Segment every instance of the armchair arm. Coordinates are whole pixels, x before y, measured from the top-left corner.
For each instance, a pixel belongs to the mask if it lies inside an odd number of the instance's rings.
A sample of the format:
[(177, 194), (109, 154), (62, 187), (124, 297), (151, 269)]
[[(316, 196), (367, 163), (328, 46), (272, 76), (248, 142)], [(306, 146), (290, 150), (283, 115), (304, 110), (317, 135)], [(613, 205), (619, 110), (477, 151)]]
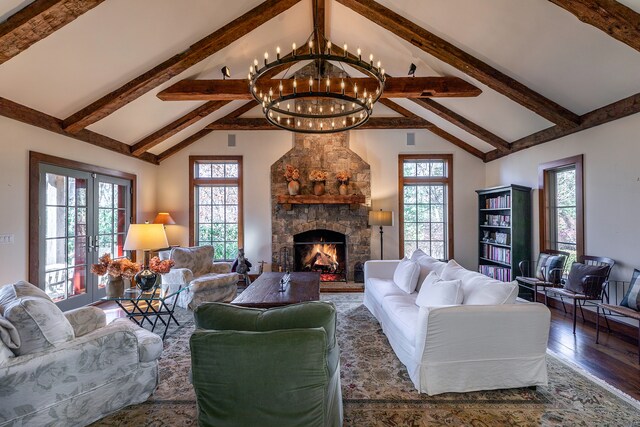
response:
[(523, 260), (518, 263), (518, 267), (520, 272), (520, 275), (526, 277), (531, 277), (530, 274), (530, 261), (528, 260)]
[(80, 337), (103, 327), (106, 325), (106, 316), (104, 311), (94, 306), (87, 306), (65, 312), (64, 315), (73, 327), (74, 333), (76, 338)]
[[(161, 275), (163, 290), (168, 287), (164, 285), (177, 285), (182, 284), (187, 285), (194, 279), (192, 271), (186, 268), (173, 268), (167, 273)], [(178, 290), (176, 286), (176, 289), (172, 289), (172, 291)]]
[(77, 389), (86, 385), (103, 383), (109, 380), (124, 377), (136, 371), (139, 367), (138, 344), (135, 334), (122, 325), (108, 325), (56, 347), (40, 352), (9, 359), (6, 364), (0, 367), (0, 392), (2, 396), (2, 403), (0, 407), (0, 423), (25, 414), (25, 410), (29, 410), (29, 403), (36, 399), (38, 406), (43, 408), (55, 404), (61, 397), (77, 393)]
[(232, 269), (232, 263), (228, 262), (212, 262), (211, 267), (210, 265), (209, 273), (213, 273), (220, 274), (230, 273)]
[(397, 266), (400, 262), (400, 260), (371, 260), (365, 262), (364, 271), (365, 285), (369, 278), (392, 279), (394, 273)]

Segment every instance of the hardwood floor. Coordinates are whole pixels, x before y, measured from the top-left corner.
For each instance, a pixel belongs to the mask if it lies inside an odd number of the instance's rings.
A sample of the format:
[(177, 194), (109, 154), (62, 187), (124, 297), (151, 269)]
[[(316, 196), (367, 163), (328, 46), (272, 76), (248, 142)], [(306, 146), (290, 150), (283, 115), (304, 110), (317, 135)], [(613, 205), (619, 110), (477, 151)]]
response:
[[(578, 317), (575, 336), (572, 332), (572, 312), (566, 313), (561, 309), (550, 307), (551, 313), (551, 323), (548, 348), (557, 353), (564, 356), (585, 370), (629, 395), (635, 399), (640, 401), (640, 365), (638, 361), (638, 345), (637, 340), (616, 332), (608, 333), (603, 321), (601, 323), (600, 344), (595, 344), (595, 323), (588, 321), (584, 322)], [(107, 313), (108, 322), (118, 317), (124, 317), (124, 313), (113, 303), (104, 303), (97, 305)]]
[(640, 365), (638, 361), (638, 344), (636, 340), (615, 332), (608, 333), (602, 320), (599, 344), (594, 343), (596, 333), (595, 324), (589, 321), (583, 322), (579, 315), (576, 327), (576, 335), (572, 334), (572, 312), (566, 313), (561, 309), (550, 308), (552, 314), (548, 348), (553, 351), (564, 356), (585, 370), (631, 396), (636, 400), (640, 400)]

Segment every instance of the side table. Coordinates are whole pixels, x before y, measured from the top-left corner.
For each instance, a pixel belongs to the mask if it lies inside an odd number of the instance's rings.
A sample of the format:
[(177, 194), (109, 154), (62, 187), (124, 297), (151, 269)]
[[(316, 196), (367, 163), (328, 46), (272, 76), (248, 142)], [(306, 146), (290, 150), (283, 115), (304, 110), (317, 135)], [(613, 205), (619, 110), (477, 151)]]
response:
[[(161, 338), (164, 340), (170, 324), (172, 320), (178, 326), (180, 325), (174, 315), (174, 312), (177, 300), (177, 295), (187, 289), (189, 286), (179, 285), (178, 290), (173, 292), (168, 291), (169, 287), (164, 290), (159, 288), (155, 288), (149, 291), (142, 291), (135, 288), (127, 289), (122, 297), (110, 297), (106, 296), (100, 299), (106, 301), (114, 301), (126, 313), (127, 317), (143, 328), (146, 320), (151, 326), (151, 331), (153, 332), (159, 320), (164, 326), (164, 331)], [(161, 316), (169, 316), (166, 320)], [(169, 300), (173, 297), (173, 301)]]

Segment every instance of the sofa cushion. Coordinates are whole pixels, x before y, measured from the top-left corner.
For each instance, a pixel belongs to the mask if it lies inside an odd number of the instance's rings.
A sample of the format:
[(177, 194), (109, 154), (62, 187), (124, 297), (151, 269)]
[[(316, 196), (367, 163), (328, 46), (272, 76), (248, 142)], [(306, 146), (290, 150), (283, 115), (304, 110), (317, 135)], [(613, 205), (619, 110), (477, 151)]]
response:
[(17, 282), (19, 283), (3, 286), (0, 290), (1, 311), (3, 315), (16, 329), (20, 338), (20, 344), (18, 348), (12, 349), (16, 355), (23, 355), (38, 352), (74, 339), (74, 333), (73, 328), (61, 310), (51, 300), (45, 293), (33, 285), (26, 282)]
[(518, 286), (516, 281), (507, 283), (495, 280), (478, 273), (468, 278), (462, 285), (464, 295), (462, 305), (492, 305), (511, 304), (515, 303), (518, 293)]
[(403, 291), (408, 294), (414, 292), (417, 284), (418, 278), (420, 273), (420, 269), (417, 263), (410, 260), (405, 257), (397, 266), (393, 276), (393, 282)]
[(394, 284), (393, 280), (389, 279), (369, 278), (366, 284), (366, 291), (372, 298), (374, 300), (381, 304), (383, 300), (386, 296), (393, 295), (406, 295), (406, 293), (404, 292)]
[(462, 303), (463, 299), (463, 293), (460, 280), (443, 281), (435, 272), (431, 272), (424, 281), (416, 299), (416, 305), (423, 307), (428, 307), (448, 305), (458, 305)]
[[(420, 290), (423, 283), (427, 276), (434, 270), (439, 276), (447, 264), (426, 254), (420, 250), (416, 250), (410, 259), (416, 262), (417, 262), (420, 269), (420, 273), (418, 279), (416, 290)], [(414, 260), (414, 255), (419, 251), (422, 255), (419, 256)]]
[(213, 260), (214, 250), (212, 246), (200, 246), (198, 247), (192, 247), (182, 248), (180, 247), (172, 248), (171, 253), (171, 259), (175, 262), (174, 267), (177, 268), (186, 268), (192, 271), (193, 275), (196, 277), (207, 273), (210, 271)]
[(382, 304), (383, 310), (393, 325), (393, 334), (400, 334), (405, 341), (412, 346), (414, 345), (418, 324), (419, 307), (415, 303), (418, 294), (403, 294), (401, 295), (391, 295), (384, 298)]
[(584, 293), (585, 291), (582, 281), (586, 276), (591, 275), (603, 277), (602, 281), (600, 283), (604, 282), (604, 278), (609, 270), (609, 266), (605, 265), (602, 266), (590, 265), (574, 262), (571, 267), (565, 286), (565, 289), (578, 293)]
[(209, 273), (196, 278), (191, 281), (190, 284), (191, 291), (196, 292), (200, 292), (217, 288), (228, 287), (226, 286), (238, 284), (238, 274), (236, 273), (217, 274), (213, 273)]
[(620, 305), (637, 311), (640, 310), (640, 270), (634, 269), (633, 275), (630, 283), (629, 288), (620, 304)]

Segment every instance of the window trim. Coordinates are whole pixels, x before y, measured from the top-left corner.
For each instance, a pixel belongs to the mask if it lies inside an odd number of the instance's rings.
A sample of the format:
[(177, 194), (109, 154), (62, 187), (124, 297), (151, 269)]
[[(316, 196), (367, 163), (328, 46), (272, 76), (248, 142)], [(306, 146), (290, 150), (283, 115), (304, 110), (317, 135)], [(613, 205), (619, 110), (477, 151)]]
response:
[[(424, 183), (444, 183), (447, 187), (447, 259), (454, 259), (454, 247), (453, 202), (453, 154), (398, 154), (398, 187), (399, 209), (399, 250), (400, 258), (404, 258), (404, 193), (403, 191), (405, 183), (413, 184)], [(432, 177), (426, 178), (405, 178), (403, 172), (403, 164), (405, 160), (444, 160), (446, 164), (447, 176), (443, 178), (436, 178)]]
[(584, 255), (584, 209), (583, 160), (583, 154), (578, 155), (540, 164), (538, 167), (538, 185), (539, 207), (539, 243), (540, 251), (552, 249), (550, 246), (549, 234), (550, 230), (549, 210), (550, 188), (550, 173), (571, 166), (575, 166), (576, 186), (576, 253), (577, 257)]
[[(195, 206), (194, 191), (196, 185), (219, 184), (237, 184), (238, 188), (238, 248), (244, 248), (244, 225), (243, 186), (243, 156), (221, 155), (200, 155), (196, 156), (189, 156), (189, 246), (195, 246)], [(215, 179), (195, 178), (195, 164), (209, 161), (235, 161), (238, 165), (238, 179)]]
[[(131, 183), (132, 192), (131, 197), (131, 218), (130, 223), (135, 224), (137, 216), (137, 175), (112, 169), (102, 167), (33, 151), (29, 151), (29, 225), (28, 230), (29, 236), (28, 247), (29, 267), (28, 278), (31, 283), (39, 283), (38, 277), (40, 262), (39, 255), (40, 227), (39, 206), (40, 168), (40, 164), (45, 164), (77, 170), (85, 172), (129, 180)], [(131, 260), (135, 261), (135, 251), (132, 251)]]

